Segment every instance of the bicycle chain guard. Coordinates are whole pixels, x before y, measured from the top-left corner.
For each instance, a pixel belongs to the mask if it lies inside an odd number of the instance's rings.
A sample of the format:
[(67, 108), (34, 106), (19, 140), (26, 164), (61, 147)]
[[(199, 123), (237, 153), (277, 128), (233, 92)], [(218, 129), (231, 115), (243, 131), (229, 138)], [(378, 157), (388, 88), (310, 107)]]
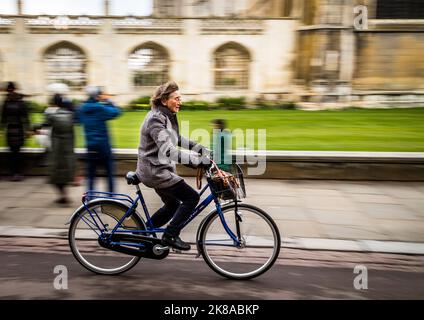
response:
[[(114, 233), (111, 238), (107, 237), (99, 237), (98, 240), (99, 245), (107, 249), (118, 252), (130, 255), (159, 260), (163, 259), (167, 257), (169, 253), (169, 247), (162, 247), (161, 239), (148, 236), (139, 235), (131, 234), (126, 234)], [(137, 248), (118, 244), (114, 244), (111, 242), (122, 242), (139, 244), (143, 244), (144, 247)]]

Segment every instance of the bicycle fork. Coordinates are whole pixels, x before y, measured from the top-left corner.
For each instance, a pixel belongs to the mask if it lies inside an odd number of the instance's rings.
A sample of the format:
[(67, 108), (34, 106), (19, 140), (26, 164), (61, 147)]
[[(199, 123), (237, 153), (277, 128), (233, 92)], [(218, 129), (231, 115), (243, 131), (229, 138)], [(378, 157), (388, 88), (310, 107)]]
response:
[[(234, 242), (234, 245), (239, 248), (243, 248), (245, 245), (245, 241), (242, 237), (242, 224), (243, 220), (242, 215), (238, 210), (238, 201), (235, 202), (234, 215), (236, 231), (235, 234), (228, 225), (225, 220), (225, 218), (222, 212), (219, 203), (217, 208), (219, 217), (226, 232)], [(199, 227), (196, 239), (198, 239), (195, 241), (199, 241), (199, 232), (202, 228), (203, 223)], [(196, 258), (200, 257), (201, 253), (199, 246), (199, 242), (198, 244), (198, 252), (196, 256)], [(207, 216), (205, 219), (206, 220)]]
[(240, 247), (244, 247), (245, 243), (246, 242), (242, 239), (241, 232), (241, 223), (243, 222), (242, 218), (242, 214), (238, 212), (238, 202), (236, 199), (235, 204), (235, 209), (234, 213), (235, 217), (236, 233), (237, 239), (240, 244)]

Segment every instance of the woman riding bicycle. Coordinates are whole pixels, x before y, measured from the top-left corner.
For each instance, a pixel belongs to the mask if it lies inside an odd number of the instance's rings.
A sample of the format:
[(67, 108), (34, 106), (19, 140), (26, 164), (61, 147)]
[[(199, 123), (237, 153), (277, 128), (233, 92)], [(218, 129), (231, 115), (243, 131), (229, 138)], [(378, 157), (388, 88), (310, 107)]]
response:
[[(168, 245), (180, 250), (190, 250), (190, 245), (180, 239), (179, 235), (181, 231), (183, 222), (188, 218), (199, 201), (199, 194), (176, 173), (176, 163), (180, 163), (193, 168), (202, 167), (207, 168), (211, 165), (209, 159), (206, 155), (210, 153), (205, 147), (180, 135), (177, 116), (182, 104), (178, 85), (172, 81), (159, 86), (151, 98), (151, 111), (147, 114), (141, 127), (140, 142), (138, 149), (138, 160), (136, 174), (140, 181), (147, 186), (153, 188), (165, 204), (152, 215), (153, 227), (158, 228), (170, 221), (162, 238), (163, 245)], [(194, 153), (181, 150), (177, 146), (198, 152)]]
[[(170, 82), (158, 87), (151, 99), (152, 110), (148, 113), (141, 128), (140, 142), (136, 175), (131, 171), (126, 175), (127, 183), (136, 186), (138, 196), (135, 200), (126, 194), (104, 193), (96, 191), (87, 192), (83, 197), (83, 205), (75, 211), (69, 222), (69, 243), (72, 252), (80, 264), (89, 270), (99, 274), (115, 275), (128, 271), (138, 263), (141, 258), (156, 259), (163, 259), (169, 255), (169, 246), (182, 250), (189, 250), (191, 246), (179, 238), (180, 231), (214, 201), (215, 207), (201, 222), (196, 234), (196, 244), (198, 252), (212, 270), (230, 279), (249, 279), (259, 276), (272, 267), (279, 255), (281, 240), (278, 228), (272, 218), (261, 209), (237, 200), (245, 197), (243, 173), (237, 163), (233, 174), (221, 172), (206, 154), (210, 152), (202, 146), (181, 136), (176, 115), (181, 106), (181, 97), (176, 83)], [(176, 174), (176, 163), (205, 169), (207, 184), (200, 193), (208, 195), (196, 208), (200, 195)], [(154, 189), (165, 204), (151, 218), (139, 186), (140, 181)], [(146, 219), (139, 215), (136, 209), (138, 202), (141, 203)], [(201, 181), (201, 170), (198, 170), (197, 182)], [(178, 147), (182, 147), (196, 152), (181, 151)], [(162, 239), (158, 239), (156, 234), (164, 232)], [(158, 228), (170, 221), (166, 229)], [(221, 205), (221, 200), (227, 202)]]

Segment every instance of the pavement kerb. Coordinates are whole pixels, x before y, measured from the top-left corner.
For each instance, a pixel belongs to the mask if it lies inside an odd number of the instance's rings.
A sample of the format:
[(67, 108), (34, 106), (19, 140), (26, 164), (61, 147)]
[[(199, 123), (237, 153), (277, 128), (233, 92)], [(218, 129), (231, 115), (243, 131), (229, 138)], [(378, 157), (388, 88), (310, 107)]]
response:
[[(307, 250), (332, 251), (362, 252), (377, 253), (405, 254), (412, 255), (424, 255), (424, 243), (391, 241), (382, 241), (362, 239), (358, 240), (330, 239), (320, 238), (312, 238), (292, 237), (290, 238), (282, 238), (282, 248), (300, 249)], [(19, 237), (52, 238), (67, 239), (68, 229), (58, 229), (40, 228), (26, 227), (4, 226), (0, 226), (0, 237)], [(189, 242), (194, 243), (194, 234), (188, 234)]]

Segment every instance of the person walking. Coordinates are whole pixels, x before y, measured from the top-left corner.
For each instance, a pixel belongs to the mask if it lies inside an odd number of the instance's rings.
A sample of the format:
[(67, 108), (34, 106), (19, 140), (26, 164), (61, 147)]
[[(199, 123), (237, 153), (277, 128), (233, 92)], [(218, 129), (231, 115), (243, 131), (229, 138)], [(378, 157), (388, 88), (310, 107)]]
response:
[[(177, 115), (182, 105), (178, 84), (172, 81), (159, 86), (151, 98), (151, 110), (146, 116), (140, 130), (140, 143), (138, 149), (138, 160), (136, 173), (139, 180), (145, 185), (154, 189), (164, 203), (164, 205), (152, 215), (152, 223), (155, 228), (161, 227), (170, 221), (166, 228), (162, 238), (162, 243), (180, 250), (189, 250), (191, 246), (179, 237), (183, 225), (199, 201), (199, 194), (176, 173), (176, 162), (192, 167), (210, 167), (210, 161), (207, 155), (209, 151), (204, 146), (180, 136)], [(179, 146), (186, 149), (197, 151), (192, 153), (176, 148)]]
[(88, 190), (94, 190), (97, 167), (102, 166), (106, 168), (108, 187), (108, 192), (114, 192), (114, 166), (110, 138), (106, 122), (117, 117), (121, 114), (121, 109), (112, 102), (100, 87), (90, 86), (86, 88), (89, 98), (76, 111), (78, 121), (82, 124), (84, 128), (87, 152), (87, 168)]
[(76, 162), (74, 151), (74, 116), (72, 104), (69, 100), (65, 99), (63, 95), (56, 93), (53, 97), (51, 101), (52, 110), (46, 116), (45, 126), (51, 127), (51, 152), (49, 153), (50, 173), (49, 181), (58, 189), (59, 197), (55, 202), (59, 204), (66, 204), (70, 203), (66, 189), (67, 185), (74, 181)]
[(15, 82), (8, 82), (6, 89), (7, 93), (3, 106), (1, 116), (1, 126), (5, 128), (6, 132), (6, 141), (10, 151), (10, 172), (12, 176), (11, 181), (19, 181), (23, 179), (22, 165), (23, 160), (20, 151), (21, 148), (24, 144), (30, 124), (28, 108), (22, 94), (16, 92), (17, 88)]
[(213, 119), (212, 122), (213, 130), (211, 147), (213, 154), (214, 161), (215, 161), (220, 169), (231, 173), (232, 165), (232, 155), (230, 154), (232, 142), (232, 136), (230, 131), (226, 127), (226, 121), (223, 119)]

